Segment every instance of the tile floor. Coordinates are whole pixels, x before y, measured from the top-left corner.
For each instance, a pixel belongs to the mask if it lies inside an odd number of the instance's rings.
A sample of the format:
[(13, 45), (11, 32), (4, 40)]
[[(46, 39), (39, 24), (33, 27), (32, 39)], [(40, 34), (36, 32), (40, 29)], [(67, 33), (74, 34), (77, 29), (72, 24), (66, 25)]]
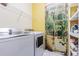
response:
[(43, 56), (64, 56), (64, 53), (58, 52), (53, 52), (46, 50), (45, 51), (43, 54)]

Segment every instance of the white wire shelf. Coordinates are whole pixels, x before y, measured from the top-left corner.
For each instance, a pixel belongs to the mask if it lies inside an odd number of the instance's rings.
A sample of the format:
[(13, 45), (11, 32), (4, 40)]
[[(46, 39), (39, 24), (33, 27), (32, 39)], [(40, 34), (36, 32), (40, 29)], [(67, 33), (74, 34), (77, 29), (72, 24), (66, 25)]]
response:
[(70, 32), (70, 35), (74, 37), (79, 38), (79, 33), (74, 33)]

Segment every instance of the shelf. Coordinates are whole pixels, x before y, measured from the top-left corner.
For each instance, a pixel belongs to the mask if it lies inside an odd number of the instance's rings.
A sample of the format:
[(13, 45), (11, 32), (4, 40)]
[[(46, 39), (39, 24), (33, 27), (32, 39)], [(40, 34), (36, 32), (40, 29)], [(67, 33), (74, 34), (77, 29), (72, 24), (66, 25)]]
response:
[(69, 21), (73, 22), (71, 21), (77, 21), (79, 20), (75, 18)]
[(70, 18), (70, 21), (72, 21), (76, 19), (78, 19), (79, 10), (77, 10), (74, 15)]
[(74, 37), (79, 38), (79, 33), (74, 33), (70, 32), (70, 35)]
[[(79, 49), (78, 43), (79, 45), (78, 41), (79, 37), (79, 31), (78, 33), (74, 33), (70, 31), (69, 33), (70, 37), (69, 42), (69, 55), (76, 56), (78, 56), (78, 50), (79, 52), (78, 48)], [(68, 5), (70, 6), (69, 15), (69, 30), (71, 30), (72, 26), (75, 26), (73, 25), (78, 24), (79, 16), (79, 10), (78, 6), (79, 8), (78, 4), (71, 4), (73, 5)], [(79, 30), (79, 29), (78, 28), (78, 30)], [(71, 55), (71, 53), (72, 53), (72, 54)]]
[(78, 53), (74, 51), (71, 49), (70, 50), (72, 54), (72, 56), (77, 56)]
[[(76, 56), (78, 54), (77, 51), (78, 51), (76, 46), (72, 43), (70, 45), (70, 48), (71, 46), (70, 50), (72, 54), (72, 55)], [(75, 51), (72, 49), (76, 49), (76, 51)]]
[(77, 49), (76, 45), (73, 44), (75, 43), (70, 43), (71, 49), (75, 49), (73, 48)]

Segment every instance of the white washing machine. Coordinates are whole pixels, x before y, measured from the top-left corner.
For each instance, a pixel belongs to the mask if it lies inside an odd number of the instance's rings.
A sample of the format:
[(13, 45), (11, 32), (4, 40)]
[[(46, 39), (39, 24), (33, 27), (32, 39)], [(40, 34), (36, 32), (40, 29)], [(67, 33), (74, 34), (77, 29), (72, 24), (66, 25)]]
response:
[(44, 40), (43, 36), (44, 36), (42, 32), (31, 32), (31, 34), (34, 34), (34, 39), (35, 37), (34, 42), (34, 55), (37, 56), (42, 56), (44, 52)]

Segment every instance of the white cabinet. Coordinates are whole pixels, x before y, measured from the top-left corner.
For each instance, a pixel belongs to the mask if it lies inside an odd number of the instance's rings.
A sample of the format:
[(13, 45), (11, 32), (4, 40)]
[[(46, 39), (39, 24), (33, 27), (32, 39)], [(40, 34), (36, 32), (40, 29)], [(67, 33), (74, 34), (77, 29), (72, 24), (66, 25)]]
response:
[(29, 29), (27, 28), (31, 29), (32, 27), (32, 5), (27, 3), (8, 3), (6, 7), (1, 5), (0, 6), (0, 27), (3, 27), (1, 28), (6, 27), (11, 27), (18, 28), (18, 27), (22, 29)]
[(18, 10), (19, 11), (21, 11), (21, 13), (18, 20), (17, 21), (16, 27), (18, 28), (25, 29), (32, 29), (32, 4), (31, 3), (27, 4), (29, 3), (9, 3), (8, 6), (12, 7)]
[[(0, 57), (1, 55), (4, 56), (33, 56), (34, 54), (34, 39), (32, 35), (28, 35), (30, 36), (22, 36), (20, 37), (8, 38), (12, 40), (1, 42), (0, 43)], [(9, 39), (4, 39), (7, 40)]]
[(17, 19), (18, 19), (21, 12), (18, 10), (12, 7), (8, 6), (4, 7), (5, 6), (0, 5), (0, 27), (15, 27), (15, 24), (17, 24)]
[(24, 13), (28, 14), (30, 17), (32, 14), (32, 3), (8, 3), (8, 5), (13, 7), (23, 12)]
[(16, 25), (17, 28), (28, 29), (32, 29), (32, 17), (27, 14), (23, 13), (22, 12), (21, 16), (18, 21)]

